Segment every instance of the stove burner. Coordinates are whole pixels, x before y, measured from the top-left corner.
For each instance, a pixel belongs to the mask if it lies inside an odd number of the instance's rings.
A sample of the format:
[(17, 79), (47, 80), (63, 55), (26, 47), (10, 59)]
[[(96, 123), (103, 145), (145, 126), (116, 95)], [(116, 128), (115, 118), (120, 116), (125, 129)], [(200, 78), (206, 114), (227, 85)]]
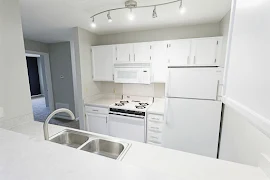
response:
[(134, 106), (138, 109), (145, 109), (147, 107), (143, 106)]
[(120, 101), (120, 103), (124, 105), (125, 104), (129, 103), (129, 101)]
[(125, 104), (121, 103), (115, 103), (115, 106), (123, 106)]
[(144, 106), (148, 106), (150, 104), (146, 103), (139, 103), (139, 105)]

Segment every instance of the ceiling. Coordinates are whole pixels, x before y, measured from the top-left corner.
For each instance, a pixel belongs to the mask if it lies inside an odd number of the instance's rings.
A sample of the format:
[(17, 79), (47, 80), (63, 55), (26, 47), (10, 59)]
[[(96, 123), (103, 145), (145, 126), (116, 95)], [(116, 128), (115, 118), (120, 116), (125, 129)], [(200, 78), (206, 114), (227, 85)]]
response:
[[(172, 4), (164, 6), (157, 7), (158, 18), (153, 19), (152, 16), (153, 8), (134, 9), (135, 20), (131, 21), (128, 18), (128, 9), (116, 11), (112, 11), (111, 15), (113, 22), (108, 24), (106, 13), (98, 16), (94, 19), (97, 25), (96, 29), (91, 29), (90, 24), (92, 15), (98, 12), (112, 8), (123, 7), (125, 0), (20, 0), (24, 36), (29, 39), (49, 43), (70, 40), (71, 36), (71, 28), (77, 26), (88, 30), (97, 34), (108, 34), (131, 31), (155, 29), (169, 27), (175, 27), (187, 25), (210, 23), (215, 23), (220, 21), (230, 9), (231, 0), (183, 0), (183, 4), (186, 8), (186, 12), (183, 16), (179, 12), (179, 3)], [(167, 2), (171, 0), (138, 0), (138, 5), (148, 5)]]

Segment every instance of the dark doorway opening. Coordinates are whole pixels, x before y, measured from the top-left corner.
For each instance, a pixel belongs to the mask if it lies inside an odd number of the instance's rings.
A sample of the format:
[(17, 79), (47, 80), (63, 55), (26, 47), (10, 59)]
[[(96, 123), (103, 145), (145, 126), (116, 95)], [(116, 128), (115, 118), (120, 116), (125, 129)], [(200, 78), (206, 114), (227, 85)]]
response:
[(38, 65), (37, 58), (35, 57), (26, 57), (27, 61), (28, 72), (29, 82), (31, 94), (31, 96), (34, 96), (41, 95), (40, 83), (39, 76)]

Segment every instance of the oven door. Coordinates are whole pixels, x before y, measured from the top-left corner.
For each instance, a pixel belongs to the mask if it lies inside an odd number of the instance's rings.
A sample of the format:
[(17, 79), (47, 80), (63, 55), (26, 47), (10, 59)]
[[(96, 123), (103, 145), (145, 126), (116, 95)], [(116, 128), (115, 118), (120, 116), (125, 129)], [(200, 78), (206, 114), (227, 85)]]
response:
[(132, 140), (140, 142), (145, 142), (145, 118), (143, 117), (139, 117), (122, 115), (110, 113), (109, 115), (108, 122), (109, 135), (112, 136), (125, 139)]

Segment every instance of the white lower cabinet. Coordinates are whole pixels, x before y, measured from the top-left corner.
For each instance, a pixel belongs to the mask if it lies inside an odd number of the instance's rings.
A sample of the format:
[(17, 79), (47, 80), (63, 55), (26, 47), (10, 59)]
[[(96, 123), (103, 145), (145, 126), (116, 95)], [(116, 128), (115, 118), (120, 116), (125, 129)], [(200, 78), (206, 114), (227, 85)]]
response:
[[(88, 106), (86, 108), (86, 127), (87, 131), (88, 131), (101, 134), (108, 135), (108, 109), (104, 108)], [(88, 111), (91, 110), (90, 112)], [(100, 112), (102, 113), (99, 113)]]
[(162, 133), (164, 125), (163, 116), (163, 115), (152, 114), (148, 114), (147, 119), (147, 143), (150, 144), (160, 146), (162, 145)]

